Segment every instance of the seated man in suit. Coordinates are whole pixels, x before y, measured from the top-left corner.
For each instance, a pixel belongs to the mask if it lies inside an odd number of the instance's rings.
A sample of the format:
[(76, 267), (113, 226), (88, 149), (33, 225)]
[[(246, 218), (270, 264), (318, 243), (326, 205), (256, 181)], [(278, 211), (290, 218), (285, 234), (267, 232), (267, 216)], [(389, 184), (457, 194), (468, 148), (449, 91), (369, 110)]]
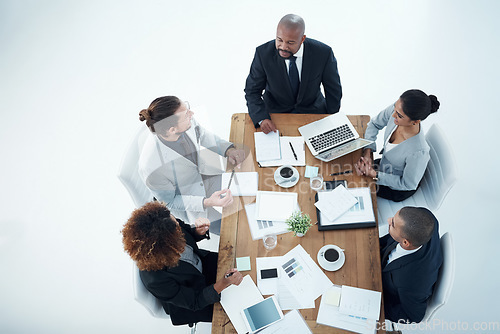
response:
[(441, 251), (437, 219), (427, 208), (405, 207), (397, 212), (395, 216), (389, 219), (389, 234), (380, 239), (380, 244), (382, 263), (382, 274), (385, 315), (387, 319), (396, 322), (420, 322), (425, 315), (428, 299), (432, 294), (434, 285), (438, 276), (438, 272), (443, 260)]
[[(297, 15), (289, 14), (281, 19), (277, 28), (276, 39), (257, 47), (246, 82), (245, 93), (249, 114), (255, 126), (260, 127), (264, 133), (277, 130), (270, 117), (270, 113), (297, 113), (332, 114), (339, 111), (342, 92), (336, 59), (330, 47), (318, 41), (306, 37), (304, 20)], [(326, 98), (322, 94), (319, 87), (322, 83)]]

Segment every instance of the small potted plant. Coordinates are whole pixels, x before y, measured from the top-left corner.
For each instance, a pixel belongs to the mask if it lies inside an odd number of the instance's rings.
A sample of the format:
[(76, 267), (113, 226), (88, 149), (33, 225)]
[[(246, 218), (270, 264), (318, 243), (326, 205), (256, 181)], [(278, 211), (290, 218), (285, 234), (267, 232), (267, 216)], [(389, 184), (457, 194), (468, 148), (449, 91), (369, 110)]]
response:
[(306, 214), (304, 214), (300, 211), (296, 211), (284, 222), (286, 222), (288, 226), (288, 230), (294, 232), (294, 236), (298, 236), (300, 237), (304, 236), (311, 226), (312, 226), (310, 217)]

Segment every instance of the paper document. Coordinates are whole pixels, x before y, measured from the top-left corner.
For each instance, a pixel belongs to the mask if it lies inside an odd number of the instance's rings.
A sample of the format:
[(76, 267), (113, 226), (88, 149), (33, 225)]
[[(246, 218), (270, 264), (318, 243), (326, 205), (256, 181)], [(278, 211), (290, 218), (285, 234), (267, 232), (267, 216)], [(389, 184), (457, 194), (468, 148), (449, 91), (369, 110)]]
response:
[(279, 277), (274, 278), (260, 279), (260, 275), (258, 273), (262, 270), (276, 268), (278, 270), (281, 262), (281, 256), (273, 256), (271, 257), (257, 257), (256, 259), (257, 281), (257, 285), (262, 295), (278, 295), (278, 283)]
[(277, 294), (278, 302), (282, 310), (303, 309), (310, 309), (315, 308), (315, 300), (311, 299), (305, 303), (305, 299), (301, 302), (296, 298), (294, 294), (290, 291), (283, 281), (285, 278), (281, 277), (278, 282), (278, 292)]
[[(258, 188), (258, 172), (236, 172), (230, 185), (230, 189), (232, 196), (256, 196)], [(230, 179), (231, 173), (223, 173), (221, 180), (221, 189), (226, 189)]]
[(252, 276), (246, 275), (238, 286), (234, 285), (229, 286), (221, 292), (221, 298), (220, 302), (234, 327), (239, 334), (244, 334), (248, 332), (241, 311), (250, 306), (263, 300), (264, 299), (251, 277)]
[(255, 213), (256, 203), (245, 204), (245, 209), (252, 239), (253, 240), (257, 240), (262, 238), (266, 235), (273, 234), (277, 235), (289, 232), (288, 229), (288, 225), (282, 221), (262, 220), (255, 220)]
[(326, 194), (322, 196), (320, 200), (315, 203), (315, 206), (326, 216), (329, 221), (332, 221), (339, 217), (345, 213), (356, 204), (359, 202), (343, 185), (338, 185), (334, 190), (326, 192)]
[(279, 132), (278, 130), (275, 132), (270, 132), (266, 134), (262, 132), (254, 132), (255, 149), (256, 161), (261, 162), (273, 160), (277, 160), (281, 159), (281, 152)]
[(303, 309), (314, 308), (315, 306), (314, 300), (310, 300), (310, 302), (304, 305), (300, 303), (288, 289), (282, 279), (282, 277), (274, 278), (261, 279), (259, 274), (260, 270), (276, 268), (278, 269), (282, 262), (282, 256), (275, 256), (273, 257), (260, 257), (256, 258), (257, 278), (257, 285), (262, 295), (275, 295), (282, 310)]
[[(280, 139), (280, 145), (281, 159), (272, 160), (266, 161), (262, 161), (258, 160), (261, 167), (269, 167), (286, 165), (299, 166), (305, 166), (305, 145), (304, 140), (302, 136), (281, 136)], [(297, 160), (295, 157), (296, 154)]]
[(342, 293), (342, 287), (335, 285), (322, 296), (317, 318), (317, 323), (320, 324), (334, 327), (362, 334), (376, 334), (376, 320), (358, 317), (346, 314), (342, 314), (338, 309), (341, 307), (330, 304), (325, 296), (327, 293), (335, 295)]
[(298, 210), (298, 194), (294, 192), (287, 193), (283, 192), (263, 191), (257, 191), (255, 219), (259, 220), (264, 220), (281, 221), (283, 222), (291, 216), (294, 211)]
[(373, 319), (378, 320), (380, 315), (381, 299), (381, 292), (348, 286), (342, 286), (340, 307), (339, 310), (341, 313), (363, 318)]
[(293, 310), (285, 314), (285, 318), (259, 332), (261, 334), (279, 334), (283, 333), (292, 334), (313, 334), (307, 324), (298, 310)]
[[(356, 199), (357, 203), (353, 206), (345, 213), (336, 219), (330, 220), (324, 213), (320, 211), (320, 216), (319, 218), (321, 226), (349, 224), (375, 222), (375, 218), (372, 204), (370, 188), (364, 187), (360, 188), (346, 188)], [(328, 197), (331, 192), (327, 191), (323, 192), (318, 192), (318, 202)]]
[(300, 244), (283, 256), (282, 263), (280, 267), (281, 280), (301, 305), (306, 305), (315, 300), (333, 285), (329, 279), (304, 249)]

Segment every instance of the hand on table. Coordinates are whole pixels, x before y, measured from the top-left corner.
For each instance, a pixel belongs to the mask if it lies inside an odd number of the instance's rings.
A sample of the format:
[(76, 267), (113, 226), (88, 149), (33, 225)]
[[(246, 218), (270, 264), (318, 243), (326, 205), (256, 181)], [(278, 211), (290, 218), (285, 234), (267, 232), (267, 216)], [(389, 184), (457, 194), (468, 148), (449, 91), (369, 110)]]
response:
[(265, 134), (267, 134), (272, 131), (272, 132), (276, 132), (277, 129), (274, 123), (269, 119), (264, 119), (260, 125), (260, 127)]

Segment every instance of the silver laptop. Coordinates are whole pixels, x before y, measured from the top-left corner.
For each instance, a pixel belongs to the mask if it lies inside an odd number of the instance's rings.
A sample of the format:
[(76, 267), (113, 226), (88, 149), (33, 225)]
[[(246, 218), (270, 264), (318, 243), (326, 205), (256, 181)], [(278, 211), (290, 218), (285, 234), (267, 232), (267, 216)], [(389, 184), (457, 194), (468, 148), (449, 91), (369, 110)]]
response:
[(345, 114), (339, 112), (322, 119), (298, 128), (300, 133), (304, 139), (312, 154), (318, 159), (327, 162), (347, 154), (371, 144), (373, 141), (360, 138), (357, 132)]

